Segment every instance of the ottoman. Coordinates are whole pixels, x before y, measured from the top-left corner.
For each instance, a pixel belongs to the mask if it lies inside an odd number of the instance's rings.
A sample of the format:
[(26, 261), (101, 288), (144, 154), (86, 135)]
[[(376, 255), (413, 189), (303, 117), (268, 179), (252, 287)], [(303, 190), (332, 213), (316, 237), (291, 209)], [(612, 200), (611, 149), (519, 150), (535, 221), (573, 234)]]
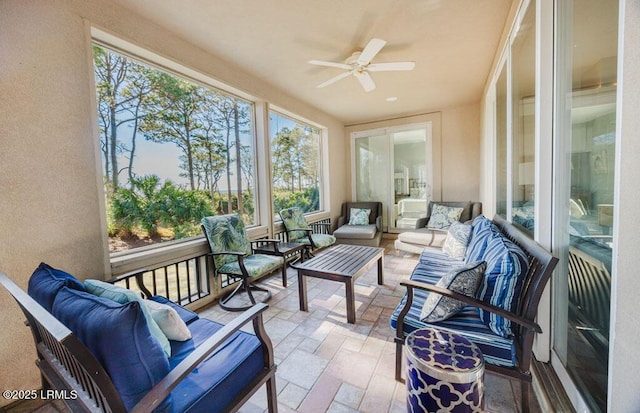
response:
[(406, 379), (407, 389), (407, 412), (482, 412), (484, 407), (484, 362), (482, 353), (478, 347), (462, 336), (446, 331), (429, 328), (423, 328), (414, 331), (407, 336), (404, 348), (407, 361)]

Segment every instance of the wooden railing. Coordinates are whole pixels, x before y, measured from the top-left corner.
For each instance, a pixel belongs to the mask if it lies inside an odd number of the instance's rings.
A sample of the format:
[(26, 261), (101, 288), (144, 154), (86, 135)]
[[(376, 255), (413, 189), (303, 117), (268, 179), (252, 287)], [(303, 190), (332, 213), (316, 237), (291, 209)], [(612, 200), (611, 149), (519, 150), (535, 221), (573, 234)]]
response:
[[(110, 281), (123, 287), (149, 295), (161, 295), (181, 305), (196, 309), (213, 302), (229, 289), (234, 288), (237, 279), (224, 273), (215, 279), (212, 275), (211, 260), (207, 254), (210, 250), (204, 237), (198, 237), (188, 241), (155, 248), (146, 249), (128, 254), (122, 254), (112, 259), (112, 272), (114, 276)], [(320, 233), (327, 231), (327, 225), (321, 225), (330, 222), (330, 218), (322, 218), (309, 223), (315, 232)], [(281, 223), (275, 223), (273, 238), (286, 241), (286, 234)]]

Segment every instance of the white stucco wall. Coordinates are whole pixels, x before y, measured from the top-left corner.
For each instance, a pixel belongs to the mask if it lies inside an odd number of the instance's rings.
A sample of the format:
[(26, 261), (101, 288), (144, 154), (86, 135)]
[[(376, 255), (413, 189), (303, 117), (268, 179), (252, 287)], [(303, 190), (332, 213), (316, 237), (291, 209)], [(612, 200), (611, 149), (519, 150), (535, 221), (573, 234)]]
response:
[(614, 250), (611, 312), (612, 316), (609, 367), (608, 412), (626, 412), (637, 411), (640, 407), (640, 384), (637, 379), (637, 374), (640, 369), (640, 355), (638, 351), (640, 340), (640, 324), (638, 320), (638, 291), (640, 291), (640, 255), (638, 251), (639, 246), (640, 222), (638, 218), (637, 207), (640, 203), (640, 186), (637, 181), (640, 176), (640, 118), (639, 113), (640, 104), (640, 41), (640, 0), (622, 0), (620, 4), (618, 69), (617, 134), (619, 139), (616, 145), (616, 197), (614, 216)]
[[(41, 261), (66, 270), (82, 279), (104, 277), (109, 267), (104, 219), (100, 200), (102, 196), (101, 167), (97, 154), (97, 129), (94, 112), (90, 25), (95, 25), (101, 29), (264, 100), (318, 123), (328, 128), (329, 199), (333, 218), (337, 217), (347, 192), (348, 157), (343, 149), (344, 135), (343, 125), (332, 117), (251, 76), (244, 71), (199, 49), (140, 17), (110, 4), (106, 6), (97, 0), (2, 0), (0, 4), (0, 269), (25, 289), (30, 274)], [(23, 324), (24, 319), (15, 302), (0, 288), (0, 389), (36, 389), (41, 385), (34, 362), (36, 356), (30, 332)], [(0, 406), (8, 404), (9, 400), (0, 399)]]

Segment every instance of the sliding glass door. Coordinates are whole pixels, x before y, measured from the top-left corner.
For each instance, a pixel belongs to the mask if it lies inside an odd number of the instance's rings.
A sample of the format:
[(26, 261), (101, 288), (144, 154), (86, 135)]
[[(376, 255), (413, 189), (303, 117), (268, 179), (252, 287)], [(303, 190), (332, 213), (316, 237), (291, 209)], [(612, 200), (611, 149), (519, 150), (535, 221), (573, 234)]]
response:
[(353, 192), (356, 201), (379, 201), (383, 203), (383, 224), (385, 232), (405, 229), (414, 229), (419, 218), (426, 217), (427, 205), (431, 198), (432, 176), (431, 141), (431, 123), (422, 124), (352, 133), (354, 163), (353, 175), (354, 179)]
[(555, 193), (555, 243), (560, 260), (554, 279), (554, 367), (564, 373), (566, 387), (573, 390), (574, 404), (580, 411), (606, 412), (607, 398), (611, 277), (614, 184), (617, 59), (618, 2), (614, 0), (569, 0), (558, 3), (557, 68), (556, 123), (555, 127), (557, 175)]

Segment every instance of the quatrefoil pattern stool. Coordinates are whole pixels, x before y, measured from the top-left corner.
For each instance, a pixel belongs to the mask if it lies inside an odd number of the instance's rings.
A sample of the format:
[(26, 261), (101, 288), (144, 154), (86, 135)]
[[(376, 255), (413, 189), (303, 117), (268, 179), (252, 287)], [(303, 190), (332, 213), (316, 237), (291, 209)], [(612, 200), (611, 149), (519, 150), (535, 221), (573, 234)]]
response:
[(407, 336), (404, 348), (407, 361), (407, 411), (416, 413), (431, 412), (482, 412), (484, 405), (484, 362), (482, 353), (477, 346), (462, 336), (441, 330), (429, 328), (417, 329)]

